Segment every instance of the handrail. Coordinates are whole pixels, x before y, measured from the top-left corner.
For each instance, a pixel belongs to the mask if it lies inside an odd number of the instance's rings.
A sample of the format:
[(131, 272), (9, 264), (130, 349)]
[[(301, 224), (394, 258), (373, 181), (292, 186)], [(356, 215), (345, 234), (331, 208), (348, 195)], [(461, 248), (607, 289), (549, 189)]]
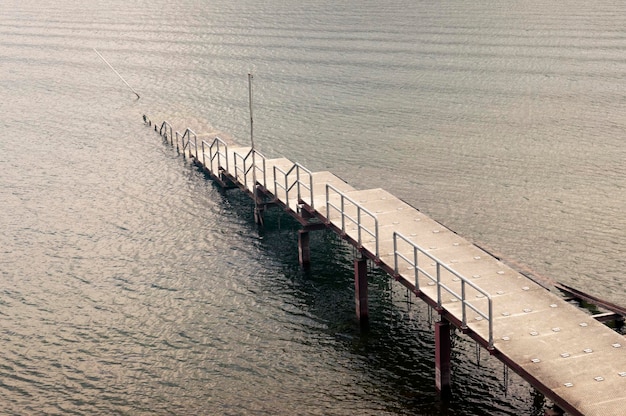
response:
[[(217, 158), (217, 170), (223, 169), (224, 167), (221, 162), (222, 159), (224, 159), (226, 167), (226, 172), (228, 172), (228, 146), (225, 141), (215, 136), (215, 138), (209, 147), (209, 159), (211, 162), (211, 167), (213, 167), (213, 160)], [(221, 146), (225, 150), (219, 151)], [(203, 165), (206, 166), (206, 163)]]
[[(344, 234), (346, 233), (346, 218), (350, 220), (353, 224), (357, 225), (358, 231), (358, 243), (359, 247), (362, 247), (362, 231), (364, 231), (375, 239), (375, 255), (377, 260), (380, 258), (379, 253), (379, 226), (378, 219), (375, 214), (372, 213), (360, 205), (355, 201), (336, 188), (329, 184), (326, 184), (326, 218), (330, 221), (331, 207), (333, 208), (341, 214), (341, 229)], [(364, 226), (362, 222), (362, 214), (365, 214), (374, 220), (374, 231), (371, 230)], [(346, 213), (345, 208), (346, 200), (357, 208), (357, 215), (356, 219)], [(331, 190), (341, 196), (341, 205), (338, 207), (330, 202), (330, 192)]]
[[(243, 183), (245, 188), (247, 189), (248, 175), (252, 170), (253, 174), (253, 182), (254, 180), (264, 186), (267, 184), (266, 177), (266, 157), (254, 149), (252, 149), (244, 156), (234, 152), (235, 176), (238, 180), (238, 173), (241, 172), (243, 176)], [(256, 175), (256, 171), (260, 171), (262, 175), (262, 182), (260, 182), (260, 178)], [(260, 167), (256, 159), (256, 155), (260, 157), (262, 162)], [(247, 162), (250, 156), (253, 162), (247, 167)], [(242, 162), (240, 167), (237, 162), (239, 158)], [(256, 186), (255, 182), (252, 186)]]
[[(314, 210), (313, 183), (312, 172), (300, 164), (296, 162), (287, 172), (277, 166), (273, 166), (274, 186), (274, 196), (277, 196), (278, 187), (279, 188), (285, 191), (285, 202), (287, 207), (289, 208), (289, 193), (295, 186), (297, 191), (297, 197), (298, 201), (302, 201), (302, 194), (301, 187), (309, 191), (310, 201), (310, 207)], [(293, 183), (289, 184), (289, 175), (295, 170), (296, 174), (296, 178)], [(308, 184), (301, 180), (301, 171), (308, 175), (309, 180)], [(278, 178), (277, 171), (283, 174), (284, 184), (279, 183)]]
[[(187, 128), (182, 136), (177, 130), (176, 132), (177, 148), (178, 146), (178, 141), (179, 137), (182, 137), (181, 141), (183, 146), (182, 151), (184, 152), (188, 145), (190, 149), (190, 154), (197, 159), (198, 157), (197, 135), (192, 129)], [(191, 152), (191, 139), (193, 134), (193, 144), (195, 148), (195, 156)], [(188, 140), (185, 142), (185, 138)]]
[[(493, 301), (490, 294), (454, 270), (398, 232), (393, 232), (394, 252), (394, 272), (399, 275), (399, 259), (402, 259), (412, 267), (414, 271), (414, 280), (415, 288), (420, 291), (418, 278), (420, 273), (431, 281), (437, 285), (437, 304), (440, 309), (442, 305), (441, 294), (442, 288), (458, 300), (462, 302), (462, 327), (467, 329), (467, 307), (471, 308), (475, 312), (488, 321), (489, 329), (489, 348), (492, 349), (494, 344), (493, 329)], [(470, 302), (466, 295), (466, 286), (473, 288), (488, 300), (488, 312), (485, 313)], [(461, 282), (461, 293), (460, 295), (451, 288), (442, 282), (441, 277), (442, 269), (450, 273)], [(419, 265), (418, 260), (419, 254), (422, 254), (435, 263), (436, 276), (433, 276)], [(412, 258), (408, 257), (398, 250), (398, 238), (413, 248)]]
[[(210, 144), (208, 143), (204, 140), (203, 139), (201, 143), (202, 155), (202, 164), (204, 168), (209, 170), (209, 172), (213, 173), (213, 172), (211, 168), (213, 167), (209, 165), (207, 165), (205, 156), (206, 154), (206, 148), (210, 148)], [(209, 160), (211, 160), (210, 157)]]
[[(170, 144), (173, 145), (173, 138), (172, 127), (167, 121), (163, 121), (159, 130), (159, 134), (167, 140), (168, 136), (167, 133), (169, 128), (169, 132)], [(163, 131), (165, 128), (165, 134)]]

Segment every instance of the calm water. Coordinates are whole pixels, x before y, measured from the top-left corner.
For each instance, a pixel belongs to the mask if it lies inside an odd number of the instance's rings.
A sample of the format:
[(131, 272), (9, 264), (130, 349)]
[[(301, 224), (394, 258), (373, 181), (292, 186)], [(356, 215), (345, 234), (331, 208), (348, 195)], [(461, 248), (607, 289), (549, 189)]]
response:
[[(543, 400), (513, 374), (505, 385), (502, 365), (484, 354), (478, 364), (473, 343), (461, 336), (455, 338), (454, 399), (447, 409), (439, 403), (435, 390), (430, 312), (381, 274), (373, 273), (370, 285), (372, 329), (361, 335), (354, 318), (351, 251), (330, 234), (316, 234), (312, 242), (314, 266), (306, 273), (297, 266), (296, 225), (278, 212), (270, 213), (265, 231), (253, 226), (250, 202), (238, 192), (221, 192), (142, 124), (141, 116), (172, 120), (201, 131), (208, 123), (248, 142), (247, 72), (255, 73), (255, 139), (267, 156), (285, 156), (314, 170), (329, 169), (358, 188), (383, 187), (470, 239), (535, 272), (625, 305), (623, 243), (626, 239), (626, 144), (626, 11), (622, 2), (532, 1), (510, 4), (495, 1), (264, 1), (83, 1), (45, 2), (0, 0), (0, 323), (0, 414), (293, 415), (500, 415), (543, 414)], [(94, 53), (96, 47), (143, 97), (139, 101)]]

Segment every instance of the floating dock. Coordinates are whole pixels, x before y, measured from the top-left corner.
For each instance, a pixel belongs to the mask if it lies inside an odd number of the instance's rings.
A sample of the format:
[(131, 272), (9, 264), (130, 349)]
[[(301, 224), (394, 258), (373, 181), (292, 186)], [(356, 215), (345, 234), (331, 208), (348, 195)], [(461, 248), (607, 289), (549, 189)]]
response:
[[(354, 259), (356, 312), (362, 323), (367, 323), (367, 260), (372, 261), (438, 312), (440, 318), (435, 326), (436, 386), (444, 395), (450, 391), (451, 324), (460, 329), (570, 415), (601, 416), (626, 416), (626, 341), (624, 337), (560, 297), (383, 189), (358, 190), (328, 171), (314, 172), (285, 158), (269, 158), (249, 147), (234, 145), (214, 136), (203, 138), (187, 127), (181, 135), (167, 121), (153, 127), (161, 136), (206, 172), (222, 186), (239, 188), (255, 200), (255, 220), (262, 223), (264, 209), (277, 205), (302, 224), (298, 239), (301, 265), (310, 263), (309, 233), (320, 229), (330, 229), (356, 248), (359, 255)], [(152, 122), (144, 115), (147, 126)]]

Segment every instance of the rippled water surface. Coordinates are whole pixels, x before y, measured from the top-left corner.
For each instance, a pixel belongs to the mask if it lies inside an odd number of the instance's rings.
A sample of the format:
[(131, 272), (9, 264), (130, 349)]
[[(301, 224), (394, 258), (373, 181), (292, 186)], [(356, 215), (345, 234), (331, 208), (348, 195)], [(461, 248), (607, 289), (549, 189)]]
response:
[[(297, 264), (297, 224), (273, 211), (262, 231), (253, 224), (250, 200), (235, 191), (222, 192), (142, 124), (142, 114), (199, 131), (211, 128), (224, 129), (245, 145), (249, 132), (247, 73), (254, 72), (255, 142), (267, 156), (285, 156), (314, 170), (331, 170), (358, 188), (385, 188), (471, 240), (538, 274), (625, 305), (623, 243), (626, 239), (626, 147), (623, 142), (626, 130), (626, 11), (622, 2), (536, 1), (508, 4), (495, 1), (264, 1), (81, 1), (47, 2), (0, 0), (0, 349), (0, 414), (152, 414), (495, 415), (543, 414), (544, 400), (514, 374), (505, 379), (502, 364), (483, 355), (478, 361), (472, 341), (455, 335), (452, 404), (443, 407), (434, 389), (432, 321), (429, 311), (375, 269), (370, 281), (371, 331), (361, 334), (354, 317), (351, 250), (330, 234), (314, 234), (312, 270), (302, 271)], [(93, 51), (96, 47), (141, 95), (139, 101)]]

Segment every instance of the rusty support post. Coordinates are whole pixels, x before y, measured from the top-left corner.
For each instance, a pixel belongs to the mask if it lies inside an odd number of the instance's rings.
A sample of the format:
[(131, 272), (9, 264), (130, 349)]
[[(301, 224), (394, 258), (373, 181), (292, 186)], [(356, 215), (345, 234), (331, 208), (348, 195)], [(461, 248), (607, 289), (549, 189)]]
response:
[(254, 213), (254, 217), (256, 225), (264, 226), (264, 218), (265, 204), (262, 203), (263, 195), (259, 185), (255, 185), (253, 194), (253, 198), (255, 202)]
[(254, 219), (256, 224), (261, 226), (264, 224), (264, 220), (263, 216), (264, 212), (264, 207), (262, 206), (257, 206), (254, 210)]
[(359, 320), (362, 328), (367, 328), (369, 320), (368, 309), (368, 291), (367, 268), (367, 259), (362, 257), (356, 257), (354, 261), (355, 297), (357, 319)]
[(441, 320), (435, 324), (435, 368), (436, 388), (444, 401), (450, 400), (451, 394), (451, 323), (442, 317)]
[(307, 220), (309, 220), (314, 217), (313, 216), (310, 212), (305, 209), (303, 204), (298, 204), (298, 213), (302, 219)]
[(308, 230), (298, 230), (298, 244), (299, 258), (299, 262), (302, 267), (306, 267), (310, 266), (310, 234)]
[(548, 409), (544, 412), (545, 416), (562, 416), (564, 415), (564, 411), (557, 406), (555, 404), (554, 407), (549, 409)]

